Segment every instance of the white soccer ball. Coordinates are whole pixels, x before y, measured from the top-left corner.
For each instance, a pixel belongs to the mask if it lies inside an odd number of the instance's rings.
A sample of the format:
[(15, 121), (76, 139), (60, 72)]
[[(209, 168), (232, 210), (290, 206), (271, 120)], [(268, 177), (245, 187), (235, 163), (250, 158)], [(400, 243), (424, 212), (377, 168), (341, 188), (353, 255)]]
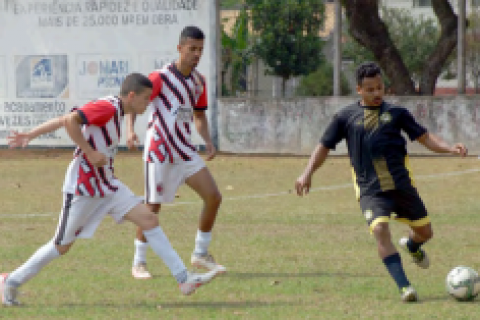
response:
[(469, 267), (463, 266), (457, 266), (450, 271), (447, 276), (446, 281), (446, 288), (448, 293), (456, 299), (460, 301), (470, 301), (474, 299), (480, 292), (480, 279), (478, 273), (473, 269)]

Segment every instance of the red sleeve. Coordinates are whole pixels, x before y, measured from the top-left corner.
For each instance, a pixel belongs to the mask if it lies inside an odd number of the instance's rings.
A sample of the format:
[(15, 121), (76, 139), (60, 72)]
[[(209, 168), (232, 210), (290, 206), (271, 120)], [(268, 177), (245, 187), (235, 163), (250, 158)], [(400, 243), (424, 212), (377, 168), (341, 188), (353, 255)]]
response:
[(161, 76), (159, 72), (151, 72), (148, 78), (149, 78), (153, 85), (152, 93), (150, 98), (150, 102), (151, 101), (159, 95), (161, 91), (162, 87), (162, 81)]
[(104, 100), (99, 100), (88, 103), (77, 110), (83, 121), (83, 124), (102, 126), (106, 124), (114, 115), (116, 110), (114, 106), (108, 101)]
[(206, 84), (203, 84), (203, 91), (198, 100), (194, 109), (194, 110), (198, 111), (202, 111), (207, 110), (208, 106), (207, 99), (207, 89)]

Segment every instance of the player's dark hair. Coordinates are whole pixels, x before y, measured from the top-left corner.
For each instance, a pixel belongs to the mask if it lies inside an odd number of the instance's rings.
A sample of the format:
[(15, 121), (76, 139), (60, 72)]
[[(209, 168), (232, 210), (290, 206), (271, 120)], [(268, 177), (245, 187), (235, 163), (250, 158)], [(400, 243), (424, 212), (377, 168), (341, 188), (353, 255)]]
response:
[(380, 68), (376, 63), (372, 62), (364, 62), (357, 68), (356, 75), (357, 85), (361, 85), (362, 83), (364, 78), (372, 78), (382, 74)]
[(141, 93), (145, 88), (153, 88), (153, 85), (151, 81), (147, 77), (142, 74), (138, 73), (132, 73), (128, 75), (127, 75), (123, 82), (121, 87), (120, 94), (121, 96), (125, 96), (129, 94), (131, 92), (133, 92), (137, 94)]
[(195, 26), (187, 26), (181, 31), (179, 42), (181, 43), (185, 41), (185, 40), (189, 38), (197, 40), (201, 40), (205, 39), (205, 35), (201, 29)]

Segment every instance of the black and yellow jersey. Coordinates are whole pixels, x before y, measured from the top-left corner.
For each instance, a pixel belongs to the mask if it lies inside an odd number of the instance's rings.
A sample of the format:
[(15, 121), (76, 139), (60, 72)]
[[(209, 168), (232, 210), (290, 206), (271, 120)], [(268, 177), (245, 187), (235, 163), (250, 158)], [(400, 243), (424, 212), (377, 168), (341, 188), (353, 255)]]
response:
[(334, 149), (342, 139), (346, 139), (348, 152), (353, 170), (353, 177), (358, 198), (364, 195), (373, 195), (379, 192), (396, 189), (406, 189), (411, 188), (413, 184), (408, 167), (408, 159), (405, 140), (401, 133), (403, 130), (413, 142), (428, 131), (418, 123), (407, 109), (384, 102), (379, 107), (365, 107), (358, 102), (340, 110), (334, 117), (326, 129), (320, 141), (327, 149)]

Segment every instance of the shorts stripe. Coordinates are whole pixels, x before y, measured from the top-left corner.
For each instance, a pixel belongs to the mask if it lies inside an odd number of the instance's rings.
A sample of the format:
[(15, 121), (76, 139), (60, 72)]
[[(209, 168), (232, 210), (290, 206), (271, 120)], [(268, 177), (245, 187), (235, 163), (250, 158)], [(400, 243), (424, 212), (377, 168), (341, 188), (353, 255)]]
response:
[(146, 190), (145, 194), (146, 200), (145, 198), (145, 203), (149, 203), (150, 194), (149, 183), (149, 163), (147, 162), (145, 162), (145, 190)]
[(61, 241), (62, 241), (65, 234), (65, 231), (69, 214), (73, 197), (73, 194), (68, 193), (66, 196), (65, 202), (63, 207), (62, 210), (60, 221), (60, 226), (58, 230), (57, 234), (55, 238), (55, 243), (56, 245), (60, 245)]

